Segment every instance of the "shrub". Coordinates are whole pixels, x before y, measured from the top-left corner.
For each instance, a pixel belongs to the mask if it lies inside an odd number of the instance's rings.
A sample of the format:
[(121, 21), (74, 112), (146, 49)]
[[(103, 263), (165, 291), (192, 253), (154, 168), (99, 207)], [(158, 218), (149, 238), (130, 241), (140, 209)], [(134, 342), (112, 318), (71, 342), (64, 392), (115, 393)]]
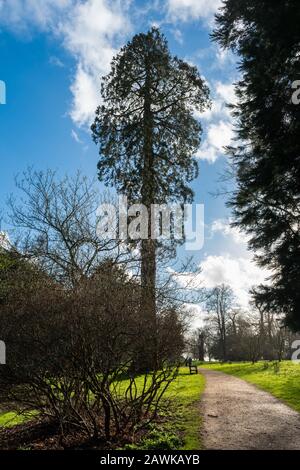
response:
[[(138, 296), (139, 287), (127, 277), (111, 271), (102, 270), (89, 279), (83, 280), (79, 288), (68, 290), (54, 283), (50, 278), (34, 275), (30, 280), (21, 276), (2, 314), (1, 334), (8, 347), (8, 361), (1, 374), (0, 388), (10, 399), (19, 404), (21, 411), (36, 410), (40, 416), (46, 418), (57, 425), (63, 435), (72, 430), (78, 430), (93, 439), (103, 438), (107, 440), (127, 434), (132, 434), (141, 425), (150, 422), (156, 417), (162, 396), (177, 373), (176, 358), (180, 356), (180, 322), (176, 320), (175, 311), (162, 313), (158, 322), (158, 335), (160, 346), (157, 351), (157, 368), (147, 372), (141, 378), (135, 371), (137, 344), (140, 348), (141, 326)], [(173, 345), (171, 341), (173, 330)]]

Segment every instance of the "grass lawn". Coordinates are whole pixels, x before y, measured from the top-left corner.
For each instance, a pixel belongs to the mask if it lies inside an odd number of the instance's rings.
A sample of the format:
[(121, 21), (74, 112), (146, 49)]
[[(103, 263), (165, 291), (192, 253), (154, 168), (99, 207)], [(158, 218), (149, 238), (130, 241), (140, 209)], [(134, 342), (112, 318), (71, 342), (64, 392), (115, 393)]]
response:
[(180, 369), (179, 374), (175, 381), (171, 384), (164, 397), (163, 405), (167, 405), (168, 410), (160, 414), (163, 419), (158, 423), (154, 423), (150, 424), (147, 434), (141, 442), (135, 445), (126, 446), (127, 449), (149, 449), (198, 450), (202, 448), (200, 432), (201, 428), (200, 401), (205, 385), (205, 380), (203, 376), (199, 374), (190, 375), (188, 368), (184, 367)]
[(202, 367), (205, 367), (239, 377), (258, 386), (259, 387), (269, 392), (299, 412), (300, 412), (300, 364), (296, 364), (290, 361), (284, 361), (279, 364), (279, 371), (272, 362), (259, 362), (255, 364), (249, 363), (217, 364), (203, 364)]
[(174, 417), (175, 424), (181, 429), (183, 437), (183, 445), (181, 448), (185, 450), (193, 450), (201, 448), (200, 434), (201, 422), (200, 407), (199, 407), (201, 396), (204, 390), (205, 384), (205, 379), (201, 374), (195, 375), (190, 375), (188, 368), (182, 368), (177, 379), (170, 387), (167, 393), (167, 398), (171, 398), (177, 410)]

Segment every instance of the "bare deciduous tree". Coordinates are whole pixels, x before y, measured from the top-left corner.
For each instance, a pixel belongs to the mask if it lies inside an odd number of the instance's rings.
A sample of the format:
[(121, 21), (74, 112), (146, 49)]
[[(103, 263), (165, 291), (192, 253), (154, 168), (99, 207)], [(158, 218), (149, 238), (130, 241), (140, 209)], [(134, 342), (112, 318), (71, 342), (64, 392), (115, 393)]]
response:
[[(97, 222), (96, 212), (100, 204), (107, 201), (107, 196), (100, 196), (95, 186), (95, 182), (89, 180), (78, 172), (74, 177), (66, 177), (59, 179), (54, 171), (37, 172), (30, 168), (15, 180), (20, 194), (17, 201), (12, 195), (9, 200), (9, 218), (13, 231), (15, 246), (18, 252), (37, 263), (54, 278), (58, 281), (73, 287), (80, 283), (83, 278), (92, 275), (100, 261), (107, 257), (118, 259), (124, 255), (124, 246), (117, 240), (109, 240), (98, 237), (96, 228)], [(112, 197), (109, 202), (113, 203)]]

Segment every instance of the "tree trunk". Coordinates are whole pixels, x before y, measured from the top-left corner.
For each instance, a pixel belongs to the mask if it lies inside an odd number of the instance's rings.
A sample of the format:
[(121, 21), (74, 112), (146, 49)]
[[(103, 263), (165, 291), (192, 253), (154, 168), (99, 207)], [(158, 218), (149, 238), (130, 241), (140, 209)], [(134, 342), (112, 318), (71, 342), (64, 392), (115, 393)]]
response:
[(223, 311), (222, 300), (222, 294), (221, 297), (219, 291), (217, 294), (217, 312), (219, 327), (220, 333), (220, 337), (222, 356), (222, 361), (226, 363), (227, 357), (226, 339), (227, 341), (226, 334), (226, 333), (225, 312)]
[(143, 354), (145, 362), (144, 367), (147, 369), (152, 369), (156, 367), (157, 363), (157, 336), (156, 313), (156, 248), (154, 240), (142, 240), (141, 281), (142, 290), (141, 305), (141, 312), (144, 328), (145, 341), (143, 341)]
[(198, 360), (203, 362), (204, 360), (205, 351), (204, 342), (204, 336), (203, 334), (199, 334), (198, 343)]
[(157, 364), (157, 338), (156, 315), (156, 241), (151, 239), (152, 230), (151, 207), (155, 202), (154, 156), (153, 155), (153, 116), (151, 110), (151, 77), (150, 70), (151, 64), (146, 62), (145, 66), (146, 70), (144, 105), (144, 137), (143, 160), (143, 176), (141, 196), (142, 198), (142, 204), (148, 209), (148, 239), (141, 241), (141, 285), (142, 289), (141, 304), (141, 315), (143, 319), (145, 339), (143, 346), (144, 368), (149, 369), (155, 368)]

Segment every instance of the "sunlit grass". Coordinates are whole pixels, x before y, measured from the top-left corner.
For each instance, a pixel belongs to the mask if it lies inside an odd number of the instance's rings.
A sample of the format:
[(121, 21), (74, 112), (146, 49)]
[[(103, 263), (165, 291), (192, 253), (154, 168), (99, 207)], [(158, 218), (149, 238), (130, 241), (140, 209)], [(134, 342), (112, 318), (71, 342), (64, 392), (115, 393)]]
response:
[(162, 449), (191, 450), (198, 450), (202, 448), (201, 437), (201, 422), (200, 401), (205, 385), (205, 380), (203, 376), (199, 374), (189, 375), (189, 368), (181, 368), (177, 377), (170, 385), (165, 394), (162, 401), (162, 409), (159, 415), (165, 419), (158, 423), (152, 423), (146, 436), (141, 442), (127, 447), (133, 449)]
[(37, 413), (32, 411), (33, 412), (28, 413), (25, 415), (12, 411), (8, 412), (5, 412), (1, 414), (0, 415), (0, 427), (13, 427), (13, 426), (21, 424), (34, 418), (35, 417)]
[(188, 368), (182, 368), (176, 380), (171, 385), (166, 394), (166, 398), (171, 398), (178, 410), (178, 426), (181, 427), (183, 435), (183, 445), (182, 449), (187, 450), (194, 450), (201, 449), (201, 443), (200, 434), (201, 424), (200, 401), (205, 385), (205, 379), (201, 374), (195, 375), (196, 374), (190, 375)]

